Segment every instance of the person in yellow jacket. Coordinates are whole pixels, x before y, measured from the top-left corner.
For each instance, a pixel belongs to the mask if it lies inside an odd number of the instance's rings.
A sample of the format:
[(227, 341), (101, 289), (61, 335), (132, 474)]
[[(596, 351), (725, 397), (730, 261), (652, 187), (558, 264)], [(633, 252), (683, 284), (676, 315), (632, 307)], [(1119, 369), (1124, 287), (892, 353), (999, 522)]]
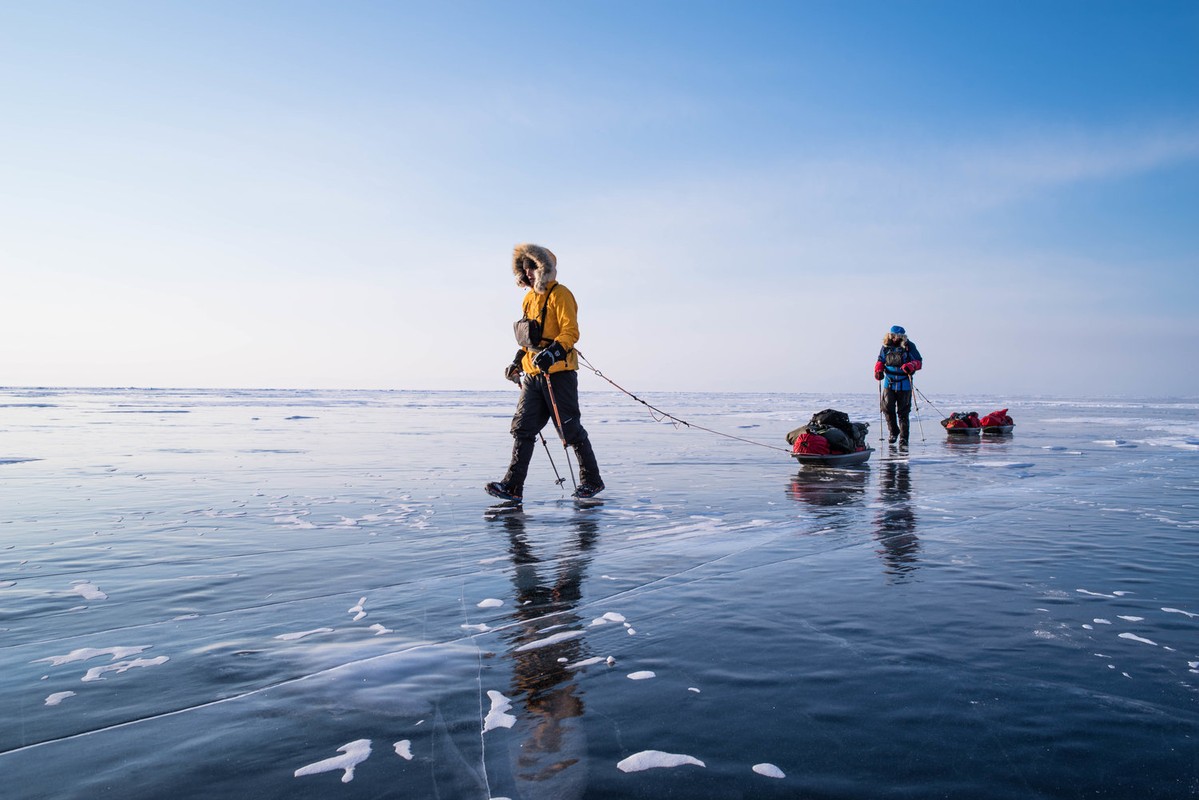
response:
[(573, 495), (579, 498), (593, 497), (605, 488), (587, 432), (581, 425), (578, 396), (578, 357), (574, 347), (579, 338), (577, 302), (568, 288), (557, 282), (556, 257), (548, 248), (528, 243), (514, 247), (512, 267), (518, 286), (528, 288), (522, 303), (523, 317), (514, 327), (520, 347), (504, 376), (522, 388), (510, 429), (514, 442), (510, 464), (503, 479), (485, 485), (487, 493), (507, 501), (522, 502), (524, 485), (538, 434), (548, 422), (555, 419), (555, 405), (563, 441), (574, 448), (579, 468), (579, 484)]

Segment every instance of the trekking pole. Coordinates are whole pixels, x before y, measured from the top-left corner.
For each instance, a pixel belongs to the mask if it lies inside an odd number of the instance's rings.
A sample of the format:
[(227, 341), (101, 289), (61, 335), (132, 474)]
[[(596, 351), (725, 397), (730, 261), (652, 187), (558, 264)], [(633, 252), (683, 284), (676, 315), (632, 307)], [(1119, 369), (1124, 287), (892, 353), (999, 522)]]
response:
[(553, 390), (549, 372), (547, 370), (544, 374), (558, 433), (563, 445), (567, 464), (570, 472), (573, 487), (577, 492), (578, 486), (574, 474), (573, 468), (570, 463), (568, 446), (565, 439), (560, 415)]
[(560, 486), (564, 483), (565, 478), (561, 477), (557, 469), (551, 453), (548, 447), (548, 443), (543, 435), (539, 430), (538, 435), (550, 461), (556, 479), (555, 484)]
[(883, 429), (886, 427), (883, 409), (883, 393), (882, 382), (880, 379), (878, 382), (879, 400), (879, 414), (880, 418), (879, 435), (879, 443), (883, 442), (885, 437), (884, 436)]
[(917, 394), (914, 381), (914, 372), (909, 378), (912, 388), (913, 405), (916, 412), (917, 421), (921, 431), (921, 439), (922, 443), (926, 442), (921, 419), (919, 412), (919, 407), (917, 399), (916, 401)]

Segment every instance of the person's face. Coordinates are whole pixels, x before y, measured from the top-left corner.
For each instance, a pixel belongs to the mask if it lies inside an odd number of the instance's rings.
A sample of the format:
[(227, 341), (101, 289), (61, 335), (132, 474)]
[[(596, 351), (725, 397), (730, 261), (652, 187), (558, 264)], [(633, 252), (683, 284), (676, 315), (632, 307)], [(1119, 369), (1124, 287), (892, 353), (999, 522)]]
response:
[(524, 272), (528, 285), (533, 286), (535, 283), (535, 266), (531, 264), (526, 264), (524, 268)]

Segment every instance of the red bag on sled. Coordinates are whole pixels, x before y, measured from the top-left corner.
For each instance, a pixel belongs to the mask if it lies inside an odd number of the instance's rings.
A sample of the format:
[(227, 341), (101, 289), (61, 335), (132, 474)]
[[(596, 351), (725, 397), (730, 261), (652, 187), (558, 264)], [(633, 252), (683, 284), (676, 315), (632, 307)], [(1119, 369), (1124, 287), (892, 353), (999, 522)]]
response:
[(1007, 413), (1008, 409), (1003, 409), (992, 412), (981, 418), (980, 422), (982, 427), (991, 427), (1009, 425), (1013, 424), (1013, 420)]
[(802, 433), (796, 439), (792, 450), (793, 454), (822, 455), (830, 455), (830, 450), (828, 440), (823, 436), (817, 434), (807, 433)]

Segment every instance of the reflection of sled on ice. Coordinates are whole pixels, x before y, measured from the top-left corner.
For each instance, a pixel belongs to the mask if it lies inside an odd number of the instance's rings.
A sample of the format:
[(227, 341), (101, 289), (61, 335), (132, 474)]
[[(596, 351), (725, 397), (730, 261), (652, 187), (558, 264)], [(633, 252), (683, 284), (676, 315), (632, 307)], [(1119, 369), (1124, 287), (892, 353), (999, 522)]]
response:
[(866, 462), (874, 451), (872, 447), (859, 451), (846, 453), (828, 454), (791, 453), (793, 457), (802, 465), (833, 467), (842, 467), (858, 465)]
[(1011, 434), (1015, 424), (1006, 424), (1002, 425), (985, 426), (981, 429), (983, 433), (990, 434)]

